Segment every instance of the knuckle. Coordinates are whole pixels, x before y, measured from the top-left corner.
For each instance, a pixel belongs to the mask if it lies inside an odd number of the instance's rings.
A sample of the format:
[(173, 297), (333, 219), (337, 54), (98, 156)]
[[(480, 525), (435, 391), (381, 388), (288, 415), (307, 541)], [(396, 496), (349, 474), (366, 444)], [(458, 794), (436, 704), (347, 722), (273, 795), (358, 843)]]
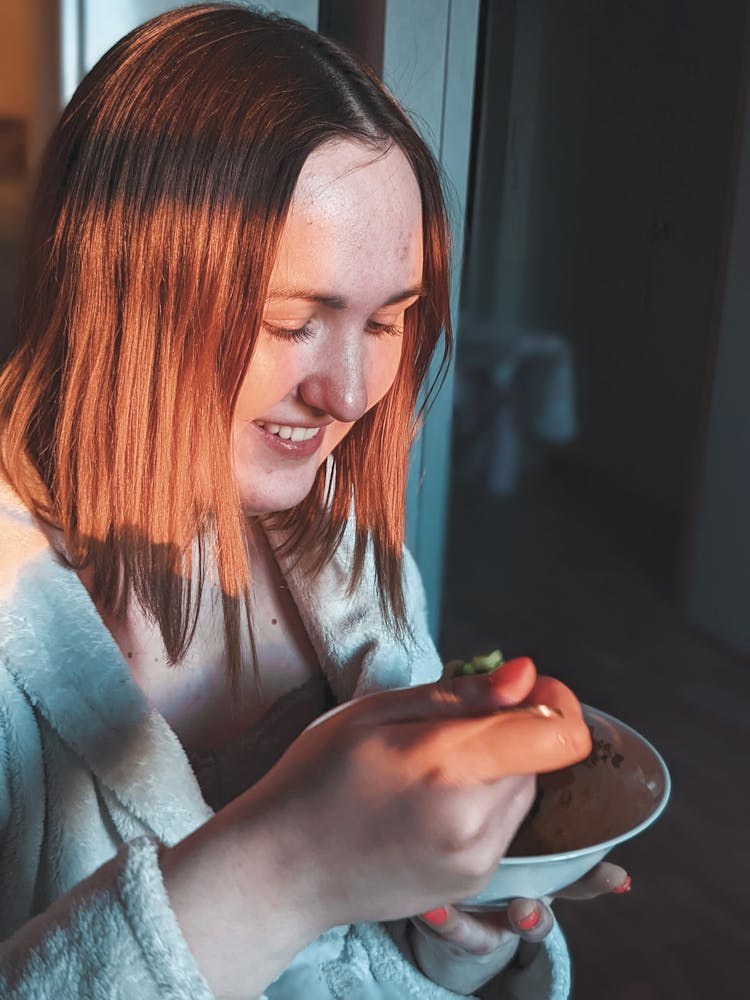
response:
[(473, 892), (478, 891), (485, 886), (495, 871), (499, 860), (495, 851), (491, 853), (485, 852), (476, 852), (464, 873), (471, 883)]
[(536, 799), (537, 789), (536, 777), (532, 776), (529, 780), (525, 781), (518, 789), (517, 793), (517, 800), (522, 814), (522, 818), (525, 818), (533, 806)]
[(432, 831), (432, 839), (439, 853), (447, 856), (458, 855), (475, 848), (487, 834), (487, 817), (484, 811), (470, 805), (461, 808), (456, 796), (449, 796), (434, 805), (425, 815), (427, 828)]
[(445, 709), (449, 710), (454, 709), (459, 704), (459, 700), (449, 683), (444, 680), (441, 680), (434, 683), (431, 688), (429, 695), (429, 700), (431, 704), (437, 711), (440, 715), (445, 714)]
[(513, 783), (509, 785), (511, 800), (520, 807), (528, 810), (533, 803), (536, 795), (536, 779), (535, 775), (518, 775), (507, 780)]
[(570, 746), (577, 759), (582, 759), (586, 757), (591, 753), (592, 745), (592, 738), (589, 730), (585, 723), (581, 721), (580, 725), (573, 727), (570, 738)]
[(506, 845), (505, 838), (499, 840), (488, 827), (484, 836), (478, 837), (471, 843), (465, 845), (459, 850), (455, 850), (451, 856), (451, 863), (454, 873), (475, 891), (484, 887), (494, 873), (504, 853)]

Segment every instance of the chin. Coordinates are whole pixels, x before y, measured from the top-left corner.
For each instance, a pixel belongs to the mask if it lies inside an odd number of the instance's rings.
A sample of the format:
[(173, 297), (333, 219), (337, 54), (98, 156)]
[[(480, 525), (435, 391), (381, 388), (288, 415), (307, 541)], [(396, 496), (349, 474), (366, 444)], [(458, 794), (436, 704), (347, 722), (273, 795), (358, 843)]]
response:
[(298, 489), (288, 489), (276, 491), (261, 491), (249, 489), (244, 490), (240, 486), (240, 501), (243, 513), (246, 517), (285, 512), (295, 507), (307, 497), (312, 489), (312, 482)]

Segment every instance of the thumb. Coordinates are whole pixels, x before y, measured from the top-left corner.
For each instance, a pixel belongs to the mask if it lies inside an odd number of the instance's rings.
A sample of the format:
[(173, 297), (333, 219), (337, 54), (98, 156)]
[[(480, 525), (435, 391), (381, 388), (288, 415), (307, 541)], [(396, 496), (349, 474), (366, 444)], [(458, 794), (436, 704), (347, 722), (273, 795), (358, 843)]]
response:
[(365, 696), (349, 704), (351, 714), (348, 718), (367, 724), (380, 724), (490, 714), (499, 709), (517, 706), (532, 693), (537, 679), (536, 667), (528, 657), (522, 657), (507, 662), (490, 674), (441, 679), (435, 683), (379, 692)]
[(519, 704), (530, 696), (538, 679), (535, 664), (527, 657), (518, 657), (504, 663), (489, 674), (460, 675), (449, 681), (445, 679), (438, 683), (450, 683), (453, 691), (467, 704), (475, 702), (486, 710), (488, 705), (492, 708), (507, 707)]

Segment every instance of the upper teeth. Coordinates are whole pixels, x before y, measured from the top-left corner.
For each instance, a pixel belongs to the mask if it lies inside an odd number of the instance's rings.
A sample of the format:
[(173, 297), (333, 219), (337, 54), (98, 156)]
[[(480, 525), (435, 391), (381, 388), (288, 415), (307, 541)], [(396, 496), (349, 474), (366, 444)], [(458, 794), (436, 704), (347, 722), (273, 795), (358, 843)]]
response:
[(310, 439), (318, 433), (321, 428), (315, 427), (309, 428), (275, 424), (258, 421), (259, 426), (263, 427), (270, 433), (277, 435), (282, 438), (293, 441), (302, 441)]

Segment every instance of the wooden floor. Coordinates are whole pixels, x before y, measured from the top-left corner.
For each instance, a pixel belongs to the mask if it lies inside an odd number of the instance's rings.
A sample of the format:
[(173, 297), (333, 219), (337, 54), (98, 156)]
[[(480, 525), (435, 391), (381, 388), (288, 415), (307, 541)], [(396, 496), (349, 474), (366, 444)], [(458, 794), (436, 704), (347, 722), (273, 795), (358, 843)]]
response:
[(631, 872), (631, 893), (579, 904), (559, 902), (555, 908), (574, 955), (574, 1000), (738, 1000), (750, 994), (744, 981), (750, 952), (750, 848), (747, 799), (750, 771), (750, 665), (689, 626), (670, 597), (677, 531), (674, 524), (607, 491), (596, 490), (576, 476), (540, 470), (527, 474), (517, 494), (510, 498), (488, 498), (477, 482), (454, 483), (441, 652), (447, 657), (500, 646), (506, 655), (531, 654), (541, 671), (564, 679), (585, 702), (609, 712), (637, 728), (659, 748), (671, 769), (674, 790), (667, 811), (651, 829), (611, 855)]

